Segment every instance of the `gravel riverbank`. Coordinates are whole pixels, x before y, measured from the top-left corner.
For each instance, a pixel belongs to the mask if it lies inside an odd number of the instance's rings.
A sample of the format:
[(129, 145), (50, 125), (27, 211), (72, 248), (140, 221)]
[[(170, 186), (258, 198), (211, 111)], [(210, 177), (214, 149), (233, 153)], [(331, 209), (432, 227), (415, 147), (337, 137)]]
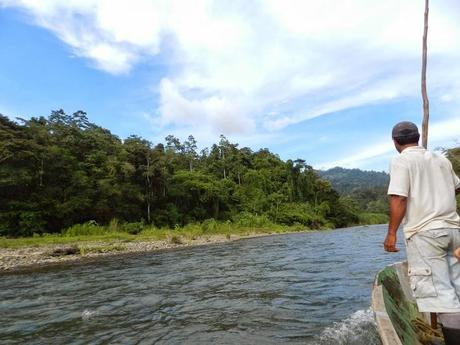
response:
[(0, 273), (14, 272), (64, 263), (81, 261), (114, 255), (155, 251), (160, 250), (217, 243), (221, 243), (246, 238), (272, 235), (270, 234), (252, 234), (247, 236), (231, 235), (232, 236), (218, 235), (213, 235), (184, 241), (164, 240), (124, 242), (122, 241), (100, 242), (77, 242), (73, 244), (61, 245), (49, 245), (37, 247), (7, 248), (0, 248)]

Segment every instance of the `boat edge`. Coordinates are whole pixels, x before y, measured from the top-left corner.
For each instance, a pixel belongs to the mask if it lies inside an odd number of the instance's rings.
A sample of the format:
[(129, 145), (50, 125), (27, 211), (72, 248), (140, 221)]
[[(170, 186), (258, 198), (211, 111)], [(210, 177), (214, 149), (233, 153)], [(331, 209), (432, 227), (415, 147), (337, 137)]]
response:
[[(383, 289), (381, 285), (377, 285), (377, 278), (376, 279), (373, 286), (372, 297), (372, 307), (377, 328), (379, 335), (383, 345), (402, 345), (402, 344), (386, 310), (383, 297)], [(380, 271), (377, 276), (380, 274)]]

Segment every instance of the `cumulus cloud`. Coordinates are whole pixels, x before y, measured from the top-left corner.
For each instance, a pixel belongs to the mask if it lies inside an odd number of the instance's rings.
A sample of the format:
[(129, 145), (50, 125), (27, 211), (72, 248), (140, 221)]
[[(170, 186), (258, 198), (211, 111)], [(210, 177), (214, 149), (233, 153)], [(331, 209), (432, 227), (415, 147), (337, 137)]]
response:
[[(130, 72), (137, 64), (161, 58), (169, 64), (158, 90), (160, 98), (157, 123), (195, 129), (205, 126), (207, 130), (227, 134), (246, 134), (257, 130), (276, 131), (322, 115), (350, 108), (407, 97), (418, 97), (423, 3), (417, 0), (390, 0), (371, 3), (367, 0), (333, 1), (294, 0), (237, 1), (123, 0), (0, 0), (0, 4), (24, 9), (36, 24), (49, 30), (71, 47), (73, 54), (88, 59), (97, 68), (116, 75)], [(432, 3), (429, 35), (430, 63), (430, 90), (448, 103), (459, 90), (460, 69), (451, 68), (446, 74), (446, 65), (454, 65), (460, 54), (458, 39), (460, 32), (455, 12), (456, 0)]]
[(233, 101), (228, 99), (215, 96), (194, 100), (188, 99), (182, 95), (174, 83), (167, 79), (162, 79), (160, 87), (161, 103), (160, 107), (161, 119), (165, 124), (174, 124), (179, 127), (186, 126), (195, 126), (198, 124), (203, 127), (209, 127), (212, 129), (216, 129), (221, 132), (230, 134), (249, 133), (254, 129), (254, 124), (250, 117), (245, 116), (244, 107), (240, 106)]

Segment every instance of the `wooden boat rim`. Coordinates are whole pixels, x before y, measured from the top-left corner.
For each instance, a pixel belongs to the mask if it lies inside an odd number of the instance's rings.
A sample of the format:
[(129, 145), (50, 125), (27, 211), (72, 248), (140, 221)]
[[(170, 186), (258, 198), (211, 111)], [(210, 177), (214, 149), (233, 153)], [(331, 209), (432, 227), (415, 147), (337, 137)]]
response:
[[(383, 345), (402, 345), (401, 341), (386, 310), (383, 294), (383, 287), (378, 283), (378, 278), (383, 269), (378, 272), (374, 281), (372, 295), (372, 307), (377, 328), (381, 340)], [(403, 262), (399, 262), (386, 267), (393, 266), (396, 271), (400, 271), (404, 263)]]

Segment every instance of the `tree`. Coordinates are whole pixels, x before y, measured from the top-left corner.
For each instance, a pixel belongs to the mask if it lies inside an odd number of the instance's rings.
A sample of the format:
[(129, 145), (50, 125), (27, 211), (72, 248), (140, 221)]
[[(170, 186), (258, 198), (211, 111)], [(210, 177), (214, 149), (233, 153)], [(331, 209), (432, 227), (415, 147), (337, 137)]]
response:
[(189, 163), (189, 169), (191, 173), (193, 170), (193, 165), (196, 160), (198, 156), (197, 151), (196, 153), (197, 147), (197, 143), (195, 139), (192, 135), (189, 135), (188, 139), (184, 142), (184, 150), (185, 156), (186, 156)]
[[(51, 112), (49, 116), (13, 121), (0, 114), (0, 235), (17, 236), (45, 232), (58, 232), (75, 224), (90, 221), (105, 224), (115, 218), (123, 222), (145, 221), (160, 226), (173, 226), (212, 218), (225, 221), (249, 216), (285, 224), (299, 223), (314, 228), (325, 226), (344, 226), (356, 222), (356, 208), (349, 207), (350, 203), (341, 199), (329, 183), (321, 179), (303, 158), (285, 162), (266, 148), (254, 152), (248, 148), (240, 148), (222, 135), (218, 143), (204, 149), (198, 155), (196, 140), (191, 134), (183, 143), (173, 135), (167, 136), (165, 145), (153, 143), (134, 134), (123, 141), (108, 130), (91, 123), (83, 110), (69, 115), (60, 109)], [(371, 197), (373, 193), (355, 195), (367, 210), (376, 210), (381, 206)]]

